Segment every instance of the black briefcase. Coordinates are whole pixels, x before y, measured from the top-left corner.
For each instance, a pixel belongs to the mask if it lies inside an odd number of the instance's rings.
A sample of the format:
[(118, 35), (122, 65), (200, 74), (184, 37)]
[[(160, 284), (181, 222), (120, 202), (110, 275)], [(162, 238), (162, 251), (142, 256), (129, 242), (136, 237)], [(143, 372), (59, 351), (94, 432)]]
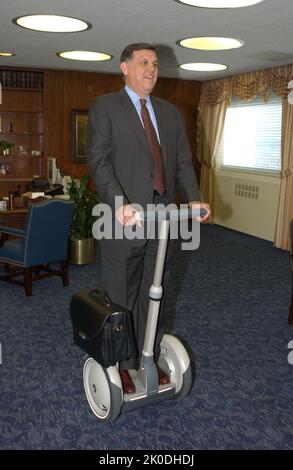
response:
[(82, 291), (74, 294), (71, 301), (70, 310), (71, 319), (73, 326), (73, 337), (76, 344), (104, 367), (108, 367), (126, 359), (137, 357), (137, 350), (133, 322), (132, 313), (125, 309), (113, 303), (102, 289), (96, 289), (91, 291)]

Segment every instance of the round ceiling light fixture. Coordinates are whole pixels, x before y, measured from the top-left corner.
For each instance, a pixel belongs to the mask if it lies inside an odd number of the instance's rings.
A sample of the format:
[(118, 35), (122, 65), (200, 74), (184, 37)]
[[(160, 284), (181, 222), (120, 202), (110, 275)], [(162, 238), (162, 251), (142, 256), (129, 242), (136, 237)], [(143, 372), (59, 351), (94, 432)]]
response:
[(181, 68), (185, 70), (191, 71), (195, 71), (204, 72), (202, 71), (209, 72), (226, 70), (228, 68), (226, 65), (217, 63), (187, 63), (179, 66)]
[(188, 38), (177, 41), (177, 44), (185, 48), (210, 51), (225, 50), (237, 49), (243, 46), (244, 42), (238, 39), (233, 38), (221, 37), (191, 37), (193, 38)]
[(79, 19), (65, 16), (55, 15), (37, 14), (35, 15), (30, 15), (20, 16), (13, 19), (12, 22), (17, 25), (27, 29), (44, 32), (60, 32), (64, 33), (85, 31), (89, 29), (93, 26), (89, 23)]
[(108, 54), (99, 52), (91, 51), (74, 50), (72, 51), (62, 51), (57, 53), (57, 57), (58, 56), (62, 58), (73, 60), (86, 61), (104, 61), (109, 60), (113, 58), (114, 57)]
[(258, 4), (267, 0), (175, 0), (175, 1), (191, 6), (206, 8), (238, 8), (250, 6)]
[(1, 51), (0, 52), (0, 56), (3, 57), (10, 57), (15, 56), (15, 54), (11, 52)]

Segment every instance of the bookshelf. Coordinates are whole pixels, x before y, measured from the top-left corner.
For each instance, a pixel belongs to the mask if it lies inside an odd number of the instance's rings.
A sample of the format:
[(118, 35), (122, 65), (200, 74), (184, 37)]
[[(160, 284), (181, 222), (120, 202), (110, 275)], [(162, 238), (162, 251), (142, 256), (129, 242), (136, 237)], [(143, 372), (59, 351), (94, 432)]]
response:
[[(10, 70), (0, 69), (0, 80), (2, 87), (2, 102), (0, 105), (0, 196), (6, 195), (11, 190), (15, 190), (18, 186), (23, 192), (28, 181), (30, 181), (35, 175), (42, 176), (45, 171), (44, 158), (44, 120), (43, 73), (38, 71)], [(10, 148), (4, 148), (6, 143), (10, 144)]]

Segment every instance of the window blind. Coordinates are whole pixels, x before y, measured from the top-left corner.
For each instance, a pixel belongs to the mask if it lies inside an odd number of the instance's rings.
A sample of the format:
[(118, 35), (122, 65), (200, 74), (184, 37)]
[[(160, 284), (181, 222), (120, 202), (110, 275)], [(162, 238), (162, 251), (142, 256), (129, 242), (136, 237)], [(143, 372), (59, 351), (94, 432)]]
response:
[(234, 98), (227, 110), (223, 133), (217, 157), (220, 167), (227, 169), (239, 168), (260, 171), (279, 172), (281, 168), (281, 136), (282, 114), (282, 99), (274, 95), (270, 97), (268, 104), (263, 102), (260, 96), (249, 102), (244, 102)]

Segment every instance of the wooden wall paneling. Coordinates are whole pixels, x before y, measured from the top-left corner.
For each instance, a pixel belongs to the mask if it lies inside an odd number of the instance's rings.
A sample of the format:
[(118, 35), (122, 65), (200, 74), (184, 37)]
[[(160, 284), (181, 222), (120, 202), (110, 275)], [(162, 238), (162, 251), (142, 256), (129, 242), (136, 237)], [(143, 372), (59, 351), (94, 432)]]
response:
[(45, 123), (45, 135), (44, 150), (46, 159), (53, 156), (57, 158), (57, 163), (62, 167), (61, 162), (63, 158), (61, 154), (63, 151), (63, 145), (62, 141), (64, 132), (63, 125), (63, 88), (64, 80), (62, 71), (44, 71), (44, 101)]
[(197, 110), (199, 102), (201, 89), (201, 83), (196, 81), (175, 79), (159, 78), (153, 93), (154, 95), (171, 102), (176, 105), (182, 117), (191, 148), (193, 157), (193, 164), (199, 181), (200, 175), (200, 165), (196, 158), (196, 136), (197, 114)]

